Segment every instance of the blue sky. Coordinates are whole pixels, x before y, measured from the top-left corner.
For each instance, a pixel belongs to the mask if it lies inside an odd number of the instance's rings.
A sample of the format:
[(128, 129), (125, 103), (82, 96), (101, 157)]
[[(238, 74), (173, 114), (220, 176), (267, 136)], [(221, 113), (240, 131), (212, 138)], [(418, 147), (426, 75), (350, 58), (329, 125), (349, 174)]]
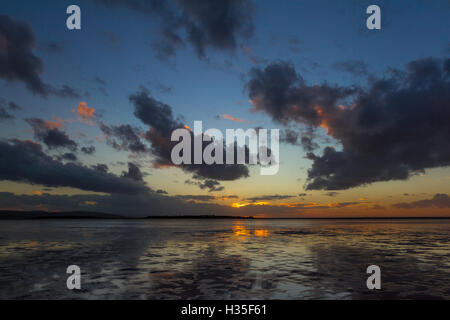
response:
[[(33, 133), (24, 119), (30, 118), (74, 120), (76, 116), (73, 111), (83, 101), (93, 108), (101, 121), (110, 125), (127, 123), (145, 130), (145, 126), (134, 115), (129, 96), (144, 86), (155, 99), (170, 106), (175, 116), (182, 115), (187, 125), (192, 126), (194, 120), (202, 120), (205, 128), (213, 127), (221, 129), (242, 127), (247, 128), (259, 126), (270, 128), (282, 128), (263, 112), (250, 112), (252, 107), (245, 85), (249, 79), (249, 71), (281, 60), (290, 62), (308, 85), (327, 83), (331, 86), (368, 86), (367, 78), (382, 77), (391, 69), (402, 69), (411, 61), (429, 57), (443, 59), (449, 56), (450, 6), (448, 1), (276, 1), (265, 0), (255, 2), (251, 15), (254, 32), (250, 38), (237, 38), (238, 42), (233, 50), (220, 50), (208, 47), (204, 58), (199, 57), (189, 41), (176, 50), (176, 55), (163, 60), (157, 58), (153, 43), (159, 39), (163, 19), (157, 15), (137, 11), (123, 4), (111, 8), (95, 1), (30, 1), (18, 0), (2, 4), (2, 14), (29, 24), (38, 40), (33, 53), (42, 59), (44, 67), (41, 77), (43, 81), (57, 87), (67, 84), (79, 92), (80, 97), (68, 98), (53, 96), (44, 97), (34, 94), (19, 81), (10, 81), (0, 78), (1, 98), (5, 101), (13, 101), (23, 108), (16, 112), (14, 121), (2, 122), (0, 133), (2, 138), (33, 139)], [(299, 146), (283, 145), (280, 157), (284, 167), (274, 183), (278, 188), (274, 192), (263, 186), (267, 184), (251, 168), (252, 176), (242, 185), (236, 181), (222, 183), (230, 193), (243, 192), (242, 187), (251, 195), (274, 193), (301, 193), (311, 161), (304, 159), (305, 151)], [(128, 162), (131, 154), (116, 151), (106, 144), (95, 139), (103, 134), (97, 126), (73, 121), (64, 126), (70, 137), (85, 136), (79, 140), (96, 146), (96, 156), (79, 155), (84, 164), (90, 165), (99, 162)], [(171, 194), (194, 193), (208, 194), (207, 190), (187, 189), (184, 182), (192, 176), (175, 168), (164, 170), (147, 167), (141, 169), (149, 174), (145, 179), (152, 188), (162, 188)], [(71, 4), (79, 4), (82, 14), (82, 30), (69, 31), (65, 26), (66, 7)], [(367, 5), (376, 4), (381, 8), (382, 30), (368, 30), (365, 26)], [(358, 75), (346, 72), (337, 65), (354, 61), (368, 70)], [(236, 123), (216, 116), (227, 114), (247, 121)], [(110, 169), (119, 174), (124, 166), (118, 165)], [(59, 45), (60, 50), (49, 50), (51, 43)], [(356, 198), (354, 188), (345, 199)], [(374, 186), (373, 193), (378, 194), (383, 187)], [(326, 135), (325, 130), (319, 128), (319, 134)], [(396, 187), (392, 185), (383, 197)], [(318, 192), (317, 201), (324, 198)], [(322, 149), (327, 143), (320, 142)]]

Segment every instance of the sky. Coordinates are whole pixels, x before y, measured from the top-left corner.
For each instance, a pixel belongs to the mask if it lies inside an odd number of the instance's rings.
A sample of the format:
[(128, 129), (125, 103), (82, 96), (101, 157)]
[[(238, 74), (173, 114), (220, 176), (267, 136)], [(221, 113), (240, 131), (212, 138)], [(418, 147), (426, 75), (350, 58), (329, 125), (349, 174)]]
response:
[[(0, 16), (0, 209), (64, 211), (75, 210), (113, 213), (130, 216), (206, 214), (266, 217), (375, 217), (398, 216), (450, 216), (450, 77), (450, 3), (446, 1), (277, 1), (130, 0), (33, 1), (18, 0), (2, 3)], [(192, 127), (197, 120), (203, 121), (203, 129), (263, 128), (280, 130), (279, 172), (275, 175), (262, 176), (259, 165), (174, 165), (170, 160), (171, 131), (185, 126)], [(381, 8), (381, 30), (368, 30), (366, 8), (374, 3)], [(66, 7), (74, 4), (81, 8), (81, 30), (68, 30)]]

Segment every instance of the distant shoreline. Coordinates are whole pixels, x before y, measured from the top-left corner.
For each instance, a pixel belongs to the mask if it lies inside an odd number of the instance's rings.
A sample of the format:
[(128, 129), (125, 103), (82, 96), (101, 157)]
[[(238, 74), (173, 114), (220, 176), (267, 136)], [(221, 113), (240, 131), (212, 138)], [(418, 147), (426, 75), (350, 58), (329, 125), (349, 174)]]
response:
[(247, 220), (427, 220), (450, 219), (450, 217), (438, 217), (434, 216), (430, 217), (268, 217), (238, 216), (208, 215), (188, 215), (158, 216), (130, 217), (98, 212), (76, 211), (71, 211), (67, 212), (63, 211), (59, 212), (35, 211), (26, 211), (0, 210), (0, 220), (38, 220), (71, 219), (89, 219), (87, 220), (97, 219), (120, 220), (118, 219), (131, 220), (141, 220), (164, 219), (172, 220), (181, 219), (202, 219), (206, 220), (211, 219), (224, 219)]

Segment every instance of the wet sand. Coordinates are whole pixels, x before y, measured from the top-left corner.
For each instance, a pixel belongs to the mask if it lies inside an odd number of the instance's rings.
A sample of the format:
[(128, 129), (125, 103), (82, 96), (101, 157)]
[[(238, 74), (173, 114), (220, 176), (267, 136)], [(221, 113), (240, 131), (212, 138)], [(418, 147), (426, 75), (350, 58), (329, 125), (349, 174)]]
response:
[[(450, 220), (442, 220), (202, 220), (190, 219), (162, 220), (40, 220), (0, 221), (0, 299), (450, 299)], [(382, 275), (382, 289), (373, 291), (366, 288), (366, 267), (373, 264), (380, 266)], [(82, 270), (81, 290), (67, 290), (66, 285), (66, 267), (77, 264)]]

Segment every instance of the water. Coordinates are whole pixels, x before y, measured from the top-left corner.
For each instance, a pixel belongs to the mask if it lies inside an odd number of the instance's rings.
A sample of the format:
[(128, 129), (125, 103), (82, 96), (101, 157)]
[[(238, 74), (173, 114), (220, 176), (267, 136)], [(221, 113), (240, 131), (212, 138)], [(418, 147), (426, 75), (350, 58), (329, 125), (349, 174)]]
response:
[[(72, 220), (0, 221), (0, 299), (7, 299), (387, 299), (450, 299), (450, 220), (207, 220), (187, 220)], [(66, 289), (66, 268), (73, 263), (82, 269), (82, 289), (77, 292)], [(366, 267), (373, 264), (380, 266), (382, 274), (382, 290), (369, 291), (366, 286)]]

